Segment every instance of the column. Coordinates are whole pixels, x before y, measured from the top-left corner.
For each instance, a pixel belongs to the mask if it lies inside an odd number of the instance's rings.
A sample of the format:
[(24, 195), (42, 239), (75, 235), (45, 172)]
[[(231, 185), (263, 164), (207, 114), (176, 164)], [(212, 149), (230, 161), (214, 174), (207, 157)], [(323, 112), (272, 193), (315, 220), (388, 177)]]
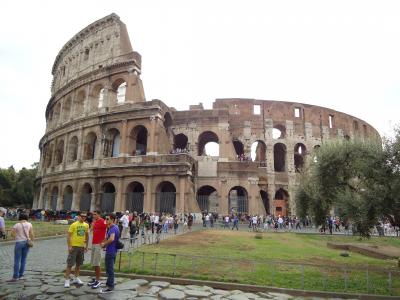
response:
[(62, 165), (62, 170), (65, 170), (68, 157), (69, 143), (69, 133), (67, 133), (64, 138), (64, 148), (63, 152), (64, 150)]
[(184, 213), (185, 195), (185, 184), (186, 176), (180, 176), (179, 179), (179, 198), (178, 202), (176, 206), (177, 210), (176, 209), (176, 214), (180, 213)]
[(228, 190), (227, 183), (226, 179), (224, 179), (220, 181), (220, 188), (218, 193), (219, 199), (219, 214), (227, 214), (229, 209), (228, 204), (229, 191)]
[(80, 161), (82, 160), (83, 154), (84, 139), (83, 132), (83, 128), (81, 127), (80, 126), (78, 135), (79, 137), (78, 147), (77, 156), (77, 160)]
[(117, 193), (115, 201), (114, 211), (123, 211), (123, 179), (124, 178), (120, 177), (117, 182)]
[(84, 106), (83, 111), (85, 116), (89, 114), (90, 112), (90, 84), (88, 84), (85, 89), (85, 93)]
[(155, 136), (157, 121), (157, 116), (151, 116), (150, 119), (150, 130), (149, 145), (147, 153), (149, 155), (153, 155), (157, 154), (155, 147)]
[(152, 204), (152, 186), (151, 177), (146, 177), (146, 188), (144, 198), (145, 196), (144, 203), (144, 208), (143, 206), (144, 212), (153, 212), (155, 211), (155, 207)]
[(271, 215), (275, 215), (275, 202), (274, 204), (275, 199), (275, 195), (276, 189), (275, 184), (268, 184), (268, 193), (269, 199), (270, 213)]
[(121, 151), (119, 156), (125, 157), (129, 156), (127, 150), (127, 144), (128, 140), (127, 135), (127, 120), (122, 120), (121, 140)]

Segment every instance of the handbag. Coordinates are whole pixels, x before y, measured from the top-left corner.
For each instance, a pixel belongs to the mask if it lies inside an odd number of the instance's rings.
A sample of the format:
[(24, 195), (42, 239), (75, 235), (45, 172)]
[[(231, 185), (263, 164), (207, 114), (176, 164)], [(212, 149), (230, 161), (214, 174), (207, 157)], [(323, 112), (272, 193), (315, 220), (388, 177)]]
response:
[(25, 235), (25, 236), (27, 239), (27, 246), (30, 248), (34, 246), (32, 245), (34, 245), (32, 240), (30, 239), (29, 238), (27, 234), (26, 233), (24, 226), (23, 226), (21, 222), (22, 229), (23, 227), (23, 231)]
[(119, 239), (116, 244), (116, 249), (120, 250), (124, 248), (124, 243), (122, 243)]

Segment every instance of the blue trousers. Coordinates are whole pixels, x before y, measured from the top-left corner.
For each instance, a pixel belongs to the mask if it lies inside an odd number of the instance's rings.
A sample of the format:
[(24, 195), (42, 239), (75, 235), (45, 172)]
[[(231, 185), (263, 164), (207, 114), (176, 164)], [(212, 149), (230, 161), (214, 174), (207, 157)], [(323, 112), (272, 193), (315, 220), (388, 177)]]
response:
[(23, 276), (25, 270), (26, 260), (29, 249), (29, 248), (26, 241), (19, 241), (15, 243), (14, 254), (14, 269), (13, 278), (17, 279)]
[(116, 257), (116, 253), (106, 253), (105, 258), (105, 265), (107, 277), (106, 286), (112, 289), (113, 289), (115, 284), (114, 283), (114, 266)]

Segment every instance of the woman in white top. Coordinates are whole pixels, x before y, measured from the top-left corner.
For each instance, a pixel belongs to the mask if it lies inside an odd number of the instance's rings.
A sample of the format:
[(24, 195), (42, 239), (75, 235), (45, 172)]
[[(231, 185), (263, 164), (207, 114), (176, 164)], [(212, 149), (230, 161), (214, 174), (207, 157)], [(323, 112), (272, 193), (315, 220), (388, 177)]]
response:
[(9, 281), (11, 282), (19, 280), (24, 279), (23, 275), (24, 275), (26, 260), (28, 252), (29, 252), (28, 241), (29, 240), (33, 241), (34, 237), (33, 229), (32, 224), (28, 222), (28, 215), (22, 212), (19, 216), (19, 222), (14, 225), (12, 229), (12, 234), (15, 238), (16, 242), (14, 252), (14, 269), (13, 278)]

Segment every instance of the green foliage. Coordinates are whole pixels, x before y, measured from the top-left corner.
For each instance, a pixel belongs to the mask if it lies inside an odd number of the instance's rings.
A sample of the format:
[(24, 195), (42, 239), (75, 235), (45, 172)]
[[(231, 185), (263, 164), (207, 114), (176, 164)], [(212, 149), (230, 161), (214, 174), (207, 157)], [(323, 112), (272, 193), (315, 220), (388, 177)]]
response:
[(12, 166), (6, 169), (0, 168), (0, 206), (4, 206), (8, 207), (13, 206), (21, 206), (30, 207), (33, 201), (34, 187), (34, 181), (36, 176), (37, 170), (37, 162), (31, 166), (31, 169), (23, 168), (17, 173)]
[(338, 208), (342, 218), (351, 222), (358, 233), (363, 236), (369, 237), (371, 228), (376, 225), (380, 218), (389, 218), (393, 225), (400, 226), (400, 132), (397, 128), (395, 138), (386, 140), (383, 149), (379, 144), (369, 141), (333, 141), (326, 143), (314, 153), (314, 158), (303, 172), (303, 179), (297, 192), (296, 199), (299, 215), (303, 217), (308, 214), (313, 215), (316, 225), (324, 225), (332, 207)]

